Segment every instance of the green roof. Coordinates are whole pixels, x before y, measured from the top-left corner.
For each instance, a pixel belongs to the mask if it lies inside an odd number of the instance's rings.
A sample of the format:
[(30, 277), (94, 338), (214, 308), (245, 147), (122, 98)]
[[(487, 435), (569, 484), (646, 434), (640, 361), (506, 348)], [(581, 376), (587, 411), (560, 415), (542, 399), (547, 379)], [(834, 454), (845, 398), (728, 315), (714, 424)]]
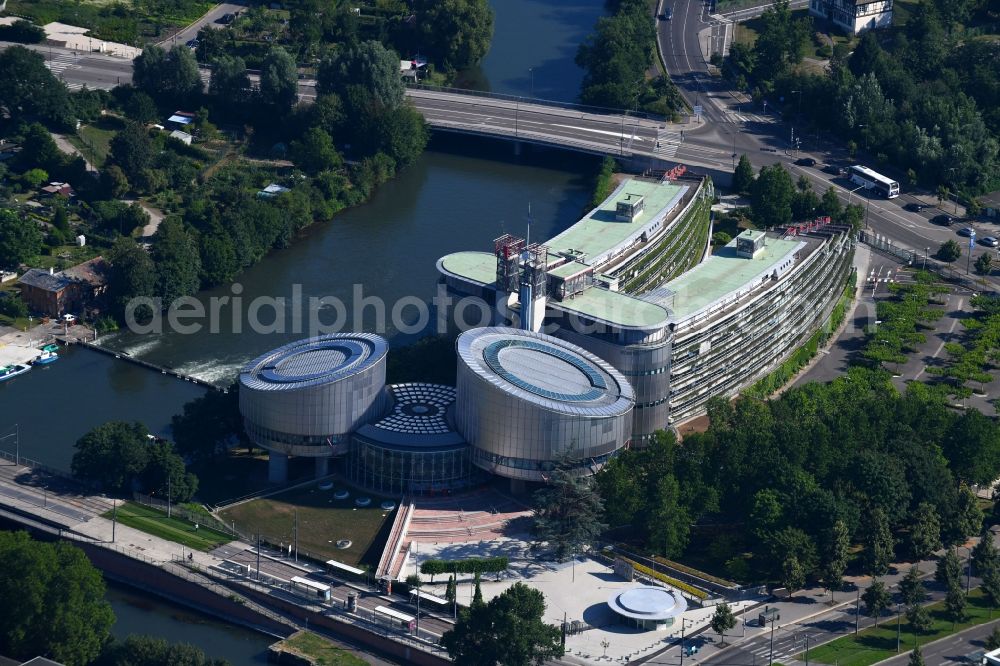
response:
[(452, 274), (486, 285), (493, 285), (496, 281), (497, 261), (494, 254), (474, 251), (463, 251), (444, 256), (439, 261), (440, 267)]
[[(618, 246), (640, 231), (670, 204), (685, 188), (668, 182), (655, 182), (628, 179), (608, 198), (579, 221), (546, 243), (550, 250), (554, 252), (573, 250), (584, 253), (588, 264), (592, 263), (595, 257)], [(631, 194), (642, 196), (644, 200), (644, 211), (632, 222), (616, 221), (616, 210), (618, 202), (627, 200)]]
[(569, 311), (577, 312), (585, 316), (626, 328), (647, 328), (666, 325), (669, 319), (669, 314), (663, 307), (618, 292), (614, 292), (601, 288), (593, 287), (562, 301), (550, 299), (547, 304)]
[(670, 309), (675, 319), (682, 319), (701, 310), (730, 293), (745, 287), (763, 274), (771, 271), (790, 253), (803, 243), (798, 240), (787, 240), (768, 237), (766, 243), (753, 259), (736, 256), (736, 239), (708, 259), (675, 279), (663, 285), (663, 289), (673, 292), (672, 302), (666, 299), (657, 300)]
[(587, 265), (579, 262), (572, 261), (553, 269), (549, 270), (548, 273), (553, 276), (564, 279), (583, 271), (589, 267)]

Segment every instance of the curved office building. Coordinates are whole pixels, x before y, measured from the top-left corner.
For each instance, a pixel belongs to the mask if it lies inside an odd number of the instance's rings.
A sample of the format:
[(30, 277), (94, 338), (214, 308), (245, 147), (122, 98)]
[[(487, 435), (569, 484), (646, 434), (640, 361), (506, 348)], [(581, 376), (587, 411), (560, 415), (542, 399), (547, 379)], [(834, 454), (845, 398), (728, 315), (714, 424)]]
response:
[(457, 427), (472, 447), (472, 463), (494, 474), (520, 481), (544, 481), (559, 459), (566, 455), (579, 462), (581, 474), (594, 474), (608, 459), (629, 442), (632, 430), (633, 390), (624, 377), (607, 362), (577, 346), (544, 334), (503, 327), (471, 329), (457, 339), (458, 364), (455, 421)]
[(360, 427), (355, 434), (348, 470), (349, 478), (358, 485), (379, 493), (392, 495), (445, 493), (467, 487), (483, 476), (472, 466), (470, 448), (465, 440), (451, 425), (450, 416), (456, 397), (454, 387), (423, 383), (407, 383), (387, 387), (392, 404), (388, 415), (380, 421)]
[(330, 335), (294, 342), (267, 353), (246, 365), (240, 375), (240, 408), (247, 433), (254, 443), (270, 452), (269, 478), (273, 481), (283, 481), (287, 476), (287, 459), (289, 455), (316, 458), (317, 475), (326, 475), (329, 458), (348, 452), (351, 431), (382, 416), (386, 406), (385, 382), (387, 342), (377, 335), (359, 333)]

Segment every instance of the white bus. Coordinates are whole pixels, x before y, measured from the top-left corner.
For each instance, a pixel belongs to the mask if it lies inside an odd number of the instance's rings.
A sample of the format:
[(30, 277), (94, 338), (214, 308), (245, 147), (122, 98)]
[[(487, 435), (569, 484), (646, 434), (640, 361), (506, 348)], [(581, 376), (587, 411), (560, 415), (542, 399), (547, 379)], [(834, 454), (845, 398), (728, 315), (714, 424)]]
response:
[(868, 189), (875, 189), (885, 197), (890, 199), (899, 196), (899, 186), (897, 182), (874, 171), (862, 165), (850, 166), (849, 172), (850, 180), (859, 186), (862, 186)]

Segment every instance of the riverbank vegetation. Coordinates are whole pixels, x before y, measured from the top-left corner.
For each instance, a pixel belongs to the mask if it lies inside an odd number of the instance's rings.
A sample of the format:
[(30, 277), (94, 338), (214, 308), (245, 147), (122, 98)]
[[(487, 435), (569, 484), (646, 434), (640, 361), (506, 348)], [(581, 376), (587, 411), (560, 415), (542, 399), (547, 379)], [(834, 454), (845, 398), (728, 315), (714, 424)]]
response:
[(647, 72), (657, 66), (656, 27), (653, 15), (653, 3), (648, 0), (609, 0), (610, 15), (599, 19), (594, 30), (578, 48), (576, 63), (585, 70), (580, 97), (582, 104), (620, 109), (639, 110), (672, 118), (685, 106), (679, 92), (667, 76), (661, 75), (650, 78)]
[[(1000, 188), (1000, 66), (1000, 46), (995, 40), (979, 38), (997, 32), (998, 17), (989, 4), (983, 1), (921, 0), (889, 29), (865, 32), (852, 53), (842, 43), (834, 47), (825, 72), (802, 66), (804, 37), (812, 31), (812, 18), (794, 19), (787, 2), (780, 2), (761, 17), (758, 37), (753, 45), (734, 43), (722, 70), (737, 86), (752, 92), (754, 99), (783, 103), (785, 115), (802, 117), (815, 128), (831, 132), (849, 144), (853, 152), (861, 146), (879, 167), (893, 166), (901, 174), (898, 180), (931, 188), (944, 187), (971, 202), (976, 195)], [(822, 104), (807, 103), (811, 100), (824, 100)]]
[[(820, 581), (836, 590), (847, 566), (868, 573), (881, 567), (882, 559), (897, 561), (912, 552), (913, 525), (926, 523), (928, 513), (940, 524), (940, 544), (960, 543), (980, 531), (984, 517), (969, 487), (1000, 475), (1000, 427), (973, 409), (958, 415), (947, 407), (938, 392), (916, 382), (900, 394), (885, 371), (856, 367), (829, 384), (814, 383), (788, 390), (778, 399), (766, 401), (745, 397), (731, 403), (717, 399), (710, 404), (708, 431), (687, 435), (679, 447), (672, 434), (662, 433), (645, 450), (629, 450), (614, 459), (596, 476), (610, 526), (630, 544), (742, 582), (775, 580), (795, 589), (807, 581)], [(855, 546), (845, 550), (837, 545), (845, 540)]]

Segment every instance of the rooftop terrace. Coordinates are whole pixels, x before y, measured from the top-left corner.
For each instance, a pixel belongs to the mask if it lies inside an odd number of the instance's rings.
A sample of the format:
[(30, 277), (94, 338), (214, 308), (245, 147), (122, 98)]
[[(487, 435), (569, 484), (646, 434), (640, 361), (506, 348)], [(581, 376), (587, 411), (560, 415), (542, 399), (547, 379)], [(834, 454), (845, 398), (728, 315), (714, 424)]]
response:
[(624, 328), (650, 329), (665, 326), (669, 319), (669, 312), (661, 305), (602, 288), (593, 287), (562, 301), (551, 299), (547, 302), (549, 306)]
[(495, 256), (491, 253), (475, 251), (460, 251), (442, 257), (438, 262), (439, 268), (451, 274), (486, 285), (491, 285), (496, 282), (497, 268), (497, 261)]
[(758, 284), (775, 270), (791, 261), (791, 255), (806, 244), (799, 240), (787, 240), (768, 236), (765, 244), (753, 259), (736, 256), (736, 238), (705, 261), (673, 280), (643, 296), (643, 299), (667, 308), (671, 311), (673, 320), (683, 320), (733, 293)]
[[(551, 252), (570, 251), (581, 254), (585, 262), (591, 265), (605, 260), (601, 257), (623, 245), (628, 245), (645, 230), (650, 223), (665, 216), (679, 202), (686, 187), (668, 182), (659, 182), (627, 179), (617, 188), (614, 193), (579, 221), (546, 243)], [(616, 216), (617, 205), (636, 195), (643, 197), (644, 211), (631, 222), (618, 220)]]

